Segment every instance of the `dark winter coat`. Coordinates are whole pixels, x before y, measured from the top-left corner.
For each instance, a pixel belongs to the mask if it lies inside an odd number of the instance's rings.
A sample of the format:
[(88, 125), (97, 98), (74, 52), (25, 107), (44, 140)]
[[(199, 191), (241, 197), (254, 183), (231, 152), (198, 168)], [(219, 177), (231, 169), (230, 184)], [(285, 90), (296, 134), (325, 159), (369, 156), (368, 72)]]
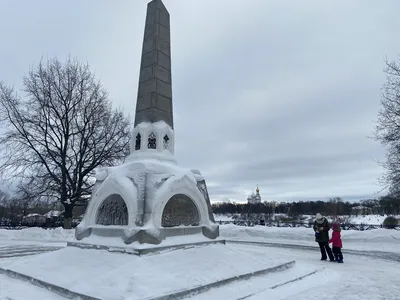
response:
[[(329, 233), (330, 227), (327, 219), (325, 218), (323, 218), (322, 222), (315, 220), (313, 228), (316, 234), (315, 235), (315, 241), (318, 242), (324, 242), (328, 243), (329, 239)], [(319, 231), (319, 233), (318, 234), (318, 229), (323, 226), (323, 230)]]

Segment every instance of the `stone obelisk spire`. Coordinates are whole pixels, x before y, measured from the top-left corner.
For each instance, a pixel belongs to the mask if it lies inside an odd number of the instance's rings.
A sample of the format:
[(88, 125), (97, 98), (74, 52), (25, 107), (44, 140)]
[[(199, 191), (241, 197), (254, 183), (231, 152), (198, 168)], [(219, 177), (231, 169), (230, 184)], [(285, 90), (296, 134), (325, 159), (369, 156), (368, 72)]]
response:
[(143, 122), (150, 122), (165, 121), (173, 130), (173, 115), (171, 69), (170, 24), (170, 18), (169, 13), (161, 0), (153, 0), (148, 4), (147, 11), (146, 20), (143, 43), (139, 82), (135, 119), (135, 126)]

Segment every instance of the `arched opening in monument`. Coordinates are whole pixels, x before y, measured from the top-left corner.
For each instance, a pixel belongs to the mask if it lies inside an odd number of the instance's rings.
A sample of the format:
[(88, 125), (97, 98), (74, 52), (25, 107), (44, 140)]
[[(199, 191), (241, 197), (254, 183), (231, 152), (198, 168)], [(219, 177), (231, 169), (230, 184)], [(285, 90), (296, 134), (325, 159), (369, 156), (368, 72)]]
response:
[(135, 150), (140, 150), (141, 146), (141, 136), (139, 132), (136, 136), (135, 145)]
[(163, 147), (164, 149), (168, 149), (169, 147), (169, 139), (168, 135), (165, 135), (163, 139)]
[(200, 222), (200, 217), (199, 212), (195, 204), (188, 196), (181, 194), (177, 194), (170, 198), (164, 208), (162, 215), (162, 227), (171, 227), (183, 225), (188, 226), (198, 226)]
[(128, 225), (128, 212), (127, 207), (125, 202), (121, 196), (117, 194), (112, 194), (105, 199), (100, 206), (97, 212), (96, 220), (96, 224), (103, 225)]
[(153, 132), (149, 135), (148, 140), (148, 149), (156, 149), (156, 137), (154, 133)]

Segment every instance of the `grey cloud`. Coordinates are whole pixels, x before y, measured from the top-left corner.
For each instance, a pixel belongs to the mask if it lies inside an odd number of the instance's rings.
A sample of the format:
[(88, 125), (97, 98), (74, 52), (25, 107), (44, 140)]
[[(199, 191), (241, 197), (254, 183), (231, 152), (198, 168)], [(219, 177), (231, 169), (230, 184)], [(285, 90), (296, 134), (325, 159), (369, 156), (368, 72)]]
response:
[[(350, 200), (373, 196), (381, 189), (375, 184), (382, 171), (374, 160), (383, 158), (384, 150), (370, 138), (379, 106), (380, 89), (385, 79), (382, 71), (384, 57), (395, 58), (400, 48), (397, 32), (400, 22), (397, 16), (400, 6), (397, 0), (368, 3), (364, 1), (327, 1), (307, 0), (303, 1), (227, 0), (163, 0), (171, 15), (173, 96), (174, 102), (176, 145), (176, 157), (183, 166), (200, 169), (207, 180), (211, 198), (215, 201), (228, 198), (237, 201), (245, 201), (248, 193), (259, 184), (264, 199), (273, 200), (324, 199), (334, 196), (341, 196)], [(116, 106), (121, 106), (133, 116), (136, 98), (142, 38), (147, 0), (110, 2), (103, 0), (56, 2), (48, 0), (28, 1), (4, 1), (1, 8), (5, 17), (0, 20), (1, 35), (9, 42), (0, 48), (0, 78), (18, 85), (31, 64), (44, 57), (73, 55), (88, 62), (106, 88)]]

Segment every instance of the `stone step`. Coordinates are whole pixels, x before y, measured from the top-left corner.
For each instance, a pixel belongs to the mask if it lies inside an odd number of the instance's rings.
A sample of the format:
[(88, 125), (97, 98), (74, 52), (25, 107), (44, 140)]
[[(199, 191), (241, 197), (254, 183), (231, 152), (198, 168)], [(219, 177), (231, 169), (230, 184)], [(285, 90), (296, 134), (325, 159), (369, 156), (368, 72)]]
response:
[[(261, 277), (266, 274), (282, 272), (295, 266), (295, 261), (291, 260), (271, 257), (267, 255), (255, 257), (249, 252), (241, 250), (237, 245), (225, 245), (221, 243), (214, 243), (205, 245), (191, 246), (191, 248), (166, 250), (155, 255), (128, 255), (101, 250), (82, 249), (77, 247), (67, 247), (58, 251), (41, 254), (31, 257), (25, 257), (11, 263), (2, 263), (4, 273), (10, 276), (23, 279), (43, 287), (47, 287), (70, 296), (74, 293), (83, 299), (102, 299), (112, 300), (126, 298), (134, 300), (153, 300), (182, 299), (190, 295), (203, 292), (227, 285), (235, 281), (244, 282), (251, 278)], [(74, 274), (74, 276), (62, 276), (64, 274)], [(58, 274), (62, 266), (63, 274)]]

